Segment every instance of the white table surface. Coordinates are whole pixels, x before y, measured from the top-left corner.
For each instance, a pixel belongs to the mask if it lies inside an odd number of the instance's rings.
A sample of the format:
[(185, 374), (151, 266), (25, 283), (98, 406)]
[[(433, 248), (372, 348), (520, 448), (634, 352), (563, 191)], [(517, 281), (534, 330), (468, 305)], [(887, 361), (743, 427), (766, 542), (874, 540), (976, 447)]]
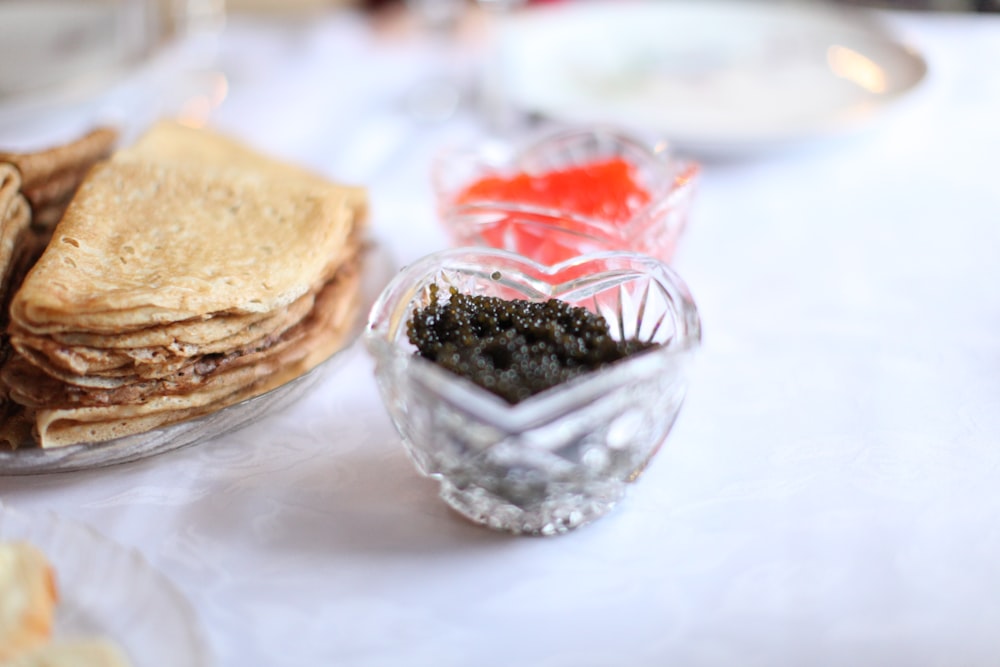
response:
[[(188, 597), (219, 665), (658, 667), (666, 665), (817, 665), (984, 666), (1000, 664), (1000, 171), (1000, 19), (900, 13), (888, 19), (930, 61), (930, 79), (909, 104), (863, 134), (757, 160), (706, 164), (698, 200), (675, 263), (696, 296), (704, 321), (704, 344), (689, 398), (668, 444), (619, 509), (594, 524), (560, 538), (513, 538), (488, 532), (457, 517), (437, 498), (435, 484), (416, 475), (383, 409), (363, 350), (294, 408), (218, 440), (132, 464), (74, 474), (0, 479), (0, 498), (15, 509), (50, 509), (140, 551)], [(229, 93), (212, 122), (273, 152), (306, 162), (341, 180), (360, 180), (370, 185), (374, 229), (403, 263), (445, 245), (433, 217), (427, 169), (432, 150), (465, 130), (461, 122), (412, 128), (375, 112), (421, 70), (411, 45), (374, 37), (357, 17), (333, 15), (282, 29), (233, 20), (222, 42), (221, 64), (229, 76)]]

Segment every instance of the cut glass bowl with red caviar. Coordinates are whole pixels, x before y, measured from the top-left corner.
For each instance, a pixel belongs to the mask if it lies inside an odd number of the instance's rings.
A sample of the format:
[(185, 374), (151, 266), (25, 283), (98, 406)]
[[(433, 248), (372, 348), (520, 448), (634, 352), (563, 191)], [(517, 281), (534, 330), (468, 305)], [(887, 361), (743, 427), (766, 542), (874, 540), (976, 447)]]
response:
[[(385, 289), (371, 310), (363, 341), (375, 361), (375, 373), (381, 396), (410, 456), (422, 473), (439, 481), (441, 497), (459, 513), (490, 528), (517, 533), (548, 535), (561, 533), (587, 523), (609, 512), (649, 463), (669, 433), (685, 398), (690, 360), (700, 344), (700, 318), (684, 282), (666, 265), (650, 256), (629, 252), (600, 253), (548, 267), (514, 253), (490, 248), (460, 248), (432, 254), (406, 267)], [(645, 350), (573, 378), (512, 403), (466, 378), (418, 354), (408, 332), (414, 317), (430, 305), (450, 299), (453, 288), (457, 294), (544, 303), (551, 299), (603, 316), (612, 338), (653, 344)]]
[(521, 145), (487, 142), (472, 148), (447, 150), (437, 157), (431, 170), (440, 218), (456, 246), (480, 245), (510, 250), (546, 264), (554, 264), (583, 254), (611, 250), (627, 250), (645, 253), (667, 262), (672, 260), (678, 239), (687, 222), (700, 168), (694, 163), (673, 157), (665, 142), (652, 143), (607, 126), (559, 131)]

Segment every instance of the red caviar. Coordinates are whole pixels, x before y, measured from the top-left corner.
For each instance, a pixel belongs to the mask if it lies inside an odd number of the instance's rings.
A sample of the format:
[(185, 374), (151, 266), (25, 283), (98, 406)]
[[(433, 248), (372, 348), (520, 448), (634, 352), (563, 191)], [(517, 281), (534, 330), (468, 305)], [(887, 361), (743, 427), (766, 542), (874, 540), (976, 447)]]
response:
[(606, 222), (625, 223), (651, 199), (649, 193), (636, 182), (634, 166), (622, 158), (613, 158), (536, 175), (521, 173), (509, 178), (493, 176), (477, 180), (458, 195), (457, 202), (464, 203), (479, 201), (510, 202), (535, 205), (567, 212)]
[[(622, 158), (611, 158), (539, 174), (520, 173), (509, 177), (489, 176), (474, 182), (459, 193), (455, 200), (457, 204), (488, 203), (535, 207), (617, 226), (629, 222), (651, 199), (649, 192), (636, 181), (636, 167)], [(606, 249), (611, 240), (594, 241), (595, 227), (563, 218), (556, 220), (557, 228), (552, 228), (552, 218), (522, 212), (518, 214), (519, 224), (503, 220), (480, 230), (483, 241), (495, 247), (507, 248), (546, 264), (554, 264), (591, 251)]]

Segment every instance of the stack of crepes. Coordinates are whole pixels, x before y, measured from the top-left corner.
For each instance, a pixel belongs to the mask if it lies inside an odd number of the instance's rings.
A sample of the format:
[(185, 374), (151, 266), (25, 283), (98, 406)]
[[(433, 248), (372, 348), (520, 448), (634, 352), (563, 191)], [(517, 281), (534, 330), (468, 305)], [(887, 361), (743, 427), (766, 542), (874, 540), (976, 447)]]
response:
[(306, 372), (340, 348), (357, 315), (366, 200), (364, 190), (331, 184), (296, 167), (270, 160), (225, 137), (172, 124), (161, 124), (134, 145), (92, 168), (55, 230), (52, 240), (11, 301), (9, 335), (14, 352), (0, 374), (12, 401), (23, 408), (20, 417), (42, 447), (104, 441), (200, 416), (269, 390)]

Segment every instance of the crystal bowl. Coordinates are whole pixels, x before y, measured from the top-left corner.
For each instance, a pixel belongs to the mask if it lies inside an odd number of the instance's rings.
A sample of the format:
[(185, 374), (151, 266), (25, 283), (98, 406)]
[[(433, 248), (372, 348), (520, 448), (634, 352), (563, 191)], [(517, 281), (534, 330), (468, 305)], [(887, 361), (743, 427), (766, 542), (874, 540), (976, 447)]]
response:
[[(628, 252), (601, 253), (549, 267), (507, 251), (485, 248), (460, 248), (435, 253), (407, 267), (390, 282), (372, 308), (364, 336), (365, 345), (375, 361), (375, 373), (381, 396), (410, 456), (423, 474), (439, 481), (442, 499), (463, 515), (490, 528), (517, 533), (548, 535), (565, 532), (606, 514), (623, 496), (628, 484), (636, 480), (663, 443), (677, 417), (685, 395), (690, 361), (700, 342), (700, 318), (684, 282), (666, 265), (650, 256)], [(513, 404), (415, 354), (405, 329), (415, 309), (427, 306), (434, 284), (441, 300), (453, 286), (462, 293), (539, 301), (556, 298), (603, 315), (616, 339), (636, 338), (661, 345), (562, 384)]]
[[(521, 144), (487, 142), (473, 147), (448, 150), (437, 156), (431, 169), (439, 215), (446, 230), (456, 246), (489, 246), (510, 250), (547, 264), (554, 264), (582, 254), (613, 250), (628, 250), (650, 254), (668, 263), (673, 257), (677, 241), (687, 222), (700, 170), (697, 163), (674, 158), (665, 142), (647, 141), (610, 127), (598, 126), (550, 133)], [(516, 201), (494, 200), (458, 200), (464, 189), (477, 180), (488, 177), (508, 177), (521, 173), (537, 175), (613, 158), (622, 158), (635, 167), (635, 181), (650, 194), (649, 202), (637, 209), (626, 222), (617, 223), (581, 215), (565, 210)]]

